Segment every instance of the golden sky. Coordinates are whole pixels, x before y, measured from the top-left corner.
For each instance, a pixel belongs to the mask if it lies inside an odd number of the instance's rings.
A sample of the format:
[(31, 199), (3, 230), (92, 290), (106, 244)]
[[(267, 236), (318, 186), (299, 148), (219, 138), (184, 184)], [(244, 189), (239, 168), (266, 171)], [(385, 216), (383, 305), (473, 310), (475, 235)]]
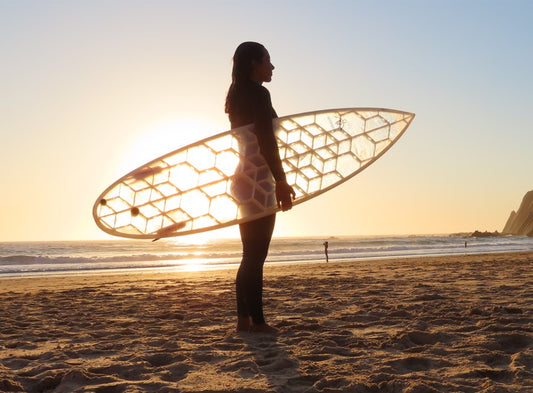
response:
[[(21, 1), (0, 3), (1, 94), (0, 99), (0, 167), (2, 174), (0, 241), (94, 239), (111, 238), (96, 227), (90, 214), (93, 202), (108, 185), (137, 166), (188, 143), (229, 129), (222, 105), (230, 81), (231, 57), (238, 43), (248, 40), (260, 41), (269, 49), (275, 68), (273, 80), (268, 86), (278, 115), (341, 107), (384, 107), (417, 113), (416, 119), (399, 142), (378, 161), (344, 185), (278, 216), (276, 236), (420, 234), (502, 229), (511, 210), (517, 208), (524, 193), (533, 188), (530, 113), (533, 106), (533, 54), (530, 48), (532, 3), (527, 1), (404, 1), (267, 1), (112, 1)], [(235, 228), (210, 233), (214, 236), (237, 236)]]

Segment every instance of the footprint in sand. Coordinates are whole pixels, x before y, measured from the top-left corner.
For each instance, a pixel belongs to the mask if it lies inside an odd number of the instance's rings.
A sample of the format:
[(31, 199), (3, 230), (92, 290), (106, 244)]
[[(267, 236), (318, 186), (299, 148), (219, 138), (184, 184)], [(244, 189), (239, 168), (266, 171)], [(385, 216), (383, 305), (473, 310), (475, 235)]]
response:
[(395, 369), (398, 373), (405, 374), (420, 371), (427, 371), (431, 369), (437, 368), (448, 367), (451, 365), (450, 363), (442, 360), (436, 360), (425, 357), (419, 357), (411, 356), (401, 359), (393, 360), (385, 363)]
[(515, 353), (520, 351), (528, 347), (533, 343), (533, 339), (531, 336), (519, 333), (512, 333), (508, 334), (504, 334), (496, 335), (492, 336), (492, 342), (486, 346), (490, 349), (498, 349), (503, 351), (507, 353)]

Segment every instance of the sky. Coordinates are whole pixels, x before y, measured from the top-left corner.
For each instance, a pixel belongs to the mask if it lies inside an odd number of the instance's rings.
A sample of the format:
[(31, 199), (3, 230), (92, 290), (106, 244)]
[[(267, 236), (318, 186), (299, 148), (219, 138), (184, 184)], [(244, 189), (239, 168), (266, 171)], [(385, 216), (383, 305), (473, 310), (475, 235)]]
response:
[[(188, 143), (230, 129), (223, 105), (230, 80), (232, 54), (239, 43), (250, 40), (264, 43), (276, 68), (272, 82), (265, 85), (271, 92), (274, 107), (280, 116), (322, 109), (353, 107), (382, 107), (417, 113), (405, 135), (381, 158), (350, 181), (277, 217), (275, 236), (317, 236), (437, 234), (502, 229), (511, 211), (517, 209), (524, 194), (533, 188), (533, 168), (531, 110), (533, 103), (533, 53), (531, 49), (533, 2), (526, 0), (431, 0), (380, 1), (252, 0), (155, 0), (19, 1), (0, 0), (0, 156), (1, 186), (0, 241), (81, 240), (112, 239), (93, 223), (92, 205), (103, 190), (120, 177), (148, 161)], [(234, 227), (208, 233), (213, 237), (238, 236)]]

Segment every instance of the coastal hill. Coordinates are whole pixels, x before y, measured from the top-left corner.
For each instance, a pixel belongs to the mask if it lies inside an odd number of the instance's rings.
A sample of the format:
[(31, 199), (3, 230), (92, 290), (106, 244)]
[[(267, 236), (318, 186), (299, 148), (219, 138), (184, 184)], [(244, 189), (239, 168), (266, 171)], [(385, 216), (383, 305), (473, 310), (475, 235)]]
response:
[(533, 237), (533, 190), (526, 193), (519, 208), (516, 212), (512, 211), (503, 230), (503, 234), (518, 235), (524, 235)]

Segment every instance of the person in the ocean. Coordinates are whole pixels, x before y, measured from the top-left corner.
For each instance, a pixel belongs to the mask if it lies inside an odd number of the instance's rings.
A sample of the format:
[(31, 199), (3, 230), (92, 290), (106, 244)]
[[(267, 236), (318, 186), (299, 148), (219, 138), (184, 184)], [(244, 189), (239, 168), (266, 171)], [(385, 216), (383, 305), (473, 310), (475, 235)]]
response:
[[(255, 42), (244, 42), (238, 46), (233, 57), (232, 81), (227, 94), (225, 105), (225, 111), (229, 116), (232, 128), (250, 124), (254, 125), (253, 131), (257, 138), (261, 154), (265, 160), (275, 181), (275, 193), (278, 206), (284, 211), (291, 209), (295, 193), (293, 189), (287, 182), (280, 158), (273, 127), (273, 118), (278, 117), (272, 106), (270, 92), (261, 84), (271, 81), (274, 68), (271, 62), (269, 53), (263, 45)], [(240, 231), (243, 248), (243, 255), (236, 279), (237, 315), (238, 313), (237, 331), (261, 332), (275, 334), (278, 330), (266, 322), (263, 312), (262, 294), (263, 290), (263, 266), (267, 256), (275, 222), (275, 214), (240, 224)]]

